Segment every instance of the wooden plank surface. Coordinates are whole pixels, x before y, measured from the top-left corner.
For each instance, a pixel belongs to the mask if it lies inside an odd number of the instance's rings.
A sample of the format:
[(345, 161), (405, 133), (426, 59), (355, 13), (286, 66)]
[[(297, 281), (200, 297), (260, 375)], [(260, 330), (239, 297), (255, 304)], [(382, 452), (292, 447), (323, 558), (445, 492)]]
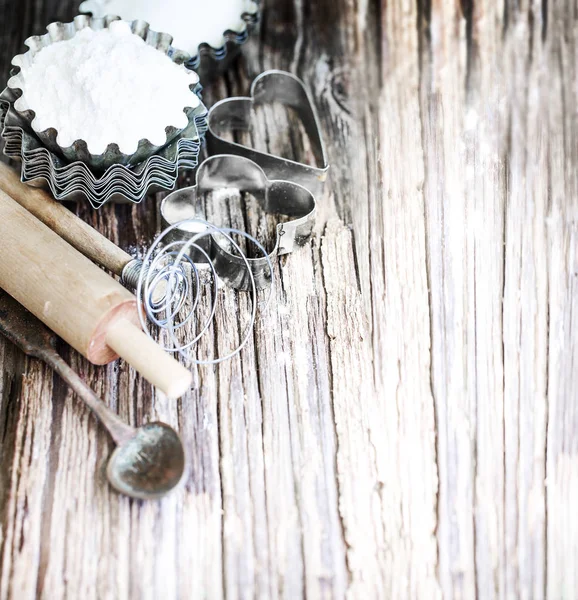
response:
[[(134, 425), (159, 418), (179, 428), (193, 464), (185, 488), (160, 502), (142, 503), (119, 497), (106, 484), (104, 468), (113, 445), (94, 419), (49, 371), (0, 340), (0, 524), (0, 597), (5, 598), (391, 598), (578, 598), (578, 112), (578, 10), (571, 0), (471, 1), (265, 0), (260, 33), (246, 46), (243, 60), (204, 94), (208, 104), (227, 95), (245, 93), (251, 77), (271, 66), (297, 72), (312, 87), (332, 163), (331, 182), (321, 199), (314, 239), (306, 247), (278, 262), (275, 301), (259, 319), (253, 339), (239, 357), (217, 368), (195, 367), (195, 390), (177, 403), (166, 400), (121, 363), (97, 369), (62, 345), (61, 352), (107, 402)], [(73, 1), (1, 1), (0, 65), (5, 75), (24, 38), (55, 20), (68, 20), (75, 14)], [(139, 206), (71, 207), (125, 249), (142, 252), (159, 229), (156, 197)], [(295, 129), (288, 133), (285, 112), (270, 107), (256, 115), (253, 143), (300, 158), (310, 157), (307, 140)], [(201, 343), (200, 355), (227, 348), (246, 320), (247, 298), (225, 291), (220, 301), (214, 339)], [(233, 209), (231, 219), (261, 234), (272, 233), (272, 223), (250, 207)]]

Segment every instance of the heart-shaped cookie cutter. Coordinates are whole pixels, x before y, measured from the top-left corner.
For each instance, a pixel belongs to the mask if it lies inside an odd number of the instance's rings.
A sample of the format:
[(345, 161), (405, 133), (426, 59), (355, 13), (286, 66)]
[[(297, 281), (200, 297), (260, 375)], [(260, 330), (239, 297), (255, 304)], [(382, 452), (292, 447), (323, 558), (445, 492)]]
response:
[[(172, 192), (163, 201), (160, 209), (164, 228), (176, 225), (167, 242), (188, 240), (198, 235), (203, 237), (203, 248), (214, 264), (215, 271), (227, 284), (236, 289), (249, 290), (250, 279), (246, 266), (248, 260), (256, 285), (260, 290), (270, 285), (271, 271), (271, 261), (274, 257), (292, 252), (294, 248), (303, 245), (312, 232), (315, 218), (316, 200), (312, 192), (298, 183), (282, 180), (269, 179), (262, 168), (248, 158), (228, 154), (209, 157), (198, 168), (195, 185)], [(219, 238), (218, 234), (208, 236), (201, 230), (188, 228), (187, 220), (203, 217), (200, 208), (204, 194), (233, 189), (238, 193), (251, 193), (265, 212), (290, 216), (291, 220), (277, 224), (275, 248), (266, 256), (246, 259), (230, 251)], [(193, 256), (193, 260), (203, 262), (203, 257)]]
[[(246, 157), (259, 165), (271, 180), (293, 181), (305, 187), (317, 196), (321, 193), (329, 170), (329, 165), (325, 145), (321, 134), (320, 123), (311, 94), (302, 80), (287, 71), (271, 70), (259, 75), (253, 82), (249, 97), (231, 97), (218, 102), (209, 110), (208, 121), (207, 141), (210, 154), (232, 154)], [(278, 102), (295, 110), (299, 116), (308, 135), (317, 166), (302, 163), (268, 153), (258, 151), (252, 148), (224, 138), (226, 132), (237, 130), (249, 130), (254, 105)]]

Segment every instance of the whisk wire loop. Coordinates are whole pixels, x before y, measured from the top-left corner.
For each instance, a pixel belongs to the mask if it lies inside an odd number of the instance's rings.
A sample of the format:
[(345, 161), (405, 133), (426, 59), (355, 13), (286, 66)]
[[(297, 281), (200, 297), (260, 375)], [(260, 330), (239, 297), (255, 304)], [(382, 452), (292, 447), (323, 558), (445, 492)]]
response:
[[(233, 228), (216, 226), (205, 219), (193, 218), (173, 224), (162, 232), (149, 249), (143, 259), (137, 285), (137, 299), (141, 324), (145, 332), (152, 338), (151, 325), (167, 333), (168, 340), (164, 341), (164, 350), (180, 354), (187, 363), (202, 365), (218, 364), (239, 354), (251, 337), (255, 323), (259, 304), (257, 284), (251, 266), (251, 261), (233, 236), (238, 236), (253, 244), (266, 260), (271, 282), (266, 300), (263, 307), (267, 307), (273, 295), (274, 284), (273, 265), (265, 248), (258, 240), (246, 232)], [(192, 350), (215, 320), (219, 287), (219, 274), (215, 263), (206, 247), (212, 244), (228, 243), (229, 247), (227, 251), (234, 259), (239, 259), (247, 274), (251, 305), (250, 318), (235, 349), (222, 356), (204, 359), (196, 357)], [(200, 265), (205, 265), (212, 282), (210, 288), (210, 307), (208, 316), (198, 328), (196, 334), (190, 339), (190, 326), (198, 315), (204, 291), (208, 286), (204, 285)], [(185, 228), (194, 233), (188, 240), (169, 241), (173, 230)]]

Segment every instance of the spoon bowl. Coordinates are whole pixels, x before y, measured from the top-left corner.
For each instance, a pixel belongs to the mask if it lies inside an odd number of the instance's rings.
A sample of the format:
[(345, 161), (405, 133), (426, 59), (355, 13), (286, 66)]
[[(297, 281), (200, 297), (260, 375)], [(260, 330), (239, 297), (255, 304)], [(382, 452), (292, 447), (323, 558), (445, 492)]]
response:
[(118, 445), (109, 460), (107, 468), (107, 476), (111, 485), (119, 492), (132, 497), (142, 499), (152, 499), (161, 497), (174, 488), (182, 481), (185, 471), (185, 454), (183, 445), (177, 433), (170, 427), (164, 423), (156, 422), (142, 426), (135, 430), (133, 435)]
[(103, 402), (71, 368), (56, 351), (56, 336), (42, 323), (6, 293), (0, 290), (0, 333), (4, 335), (28, 355), (41, 359), (53, 368), (68, 384), (77, 395), (94, 413), (109, 432), (117, 446), (108, 463), (107, 472), (109, 482), (119, 492), (138, 499), (156, 499), (175, 488), (184, 478), (186, 459), (183, 445), (176, 431), (166, 424), (157, 422), (134, 428), (127, 424)]

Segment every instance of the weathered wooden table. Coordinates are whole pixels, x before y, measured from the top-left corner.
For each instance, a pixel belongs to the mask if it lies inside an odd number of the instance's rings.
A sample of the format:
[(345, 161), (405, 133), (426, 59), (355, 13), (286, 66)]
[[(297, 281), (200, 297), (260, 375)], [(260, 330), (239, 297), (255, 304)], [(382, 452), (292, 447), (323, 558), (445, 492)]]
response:
[[(578, 598), (578, 77), (578, 18), (574, 1), (453, 1), (267, 0), (260, 31), (247, 46), (239, 66), (205, 93), (208, 104), (229, 94), (245, 93), (250, 78), (268, 67), (291, 69), (309, 82), (319, 108), (332, 163), (331, 183), (320, 203), (316, 233), (310, 245), (279, 261), (275, 306), (260, 318), (252, 341), (239, 358), (215, 368), (195, 368), (196, 389), (177, 403), (165, 400), (122, 363), (96, 369), (62, 345), (66, 358), (123, 417), (135, 424), (160, 418), (180, 428), (193, 464), (185, 488), (160, 502), (134, 502), (113, 493), (105, 481), (104, 466), (113, 446), (106, 433), (48, 369), (0, 341), (1, 537), (0, 598), (299, 598), (542, 598)], [(0, 62), (4, 75), (26, 36), (74, 15), (75, 1), (1, 1)], [(159, 228), (155, 198), (139, 206), (77, 207), (80, 215), (125, 248), (144, 249)], [(300, 157), (309, 154), (302, 136), (282, 131), (284, 115), (264, 111), (255, 124), (256, 143)], [(221, 307), (215, 338), (200, 350), (224, 347), (238, 330), (237, 314), (245, 301), (231, 293)]]

